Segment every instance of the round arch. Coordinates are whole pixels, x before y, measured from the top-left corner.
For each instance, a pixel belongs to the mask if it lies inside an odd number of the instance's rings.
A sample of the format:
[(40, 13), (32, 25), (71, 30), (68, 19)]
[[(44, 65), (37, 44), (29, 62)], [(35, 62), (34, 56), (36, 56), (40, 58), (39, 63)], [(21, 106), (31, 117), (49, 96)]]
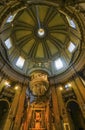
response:
[(79, 105), (78, 101), (74, 99), (69, 99), (66, 103), (66, 109), (69, 102), (74, 102), (78, 104)]
[(8, 100), (6, 99), (0, 99), (0, 125), (1, 123), (0, 128), (2, 130), (3, 129), (7, 118), (10, 107), (10, 104)]
[(10, 108), (10, 104), (8, 100), (3, 98), (4, 99), (0, 99), (0, 102), (6, 102), (8, 104), (8, 108)]
[(70, 120), (70, 125), (72, 130), (82, 130), (80, 129), (84, 130), (85, 129), (85, 125), (83, 124), (85, 124), (83, 114), (81, 110), (81, 108), (79, 104), (76, 100), (72, 99), (68, 100), (68, 102), (66, 103), (66, 107), (68, 112), (69, 122)]

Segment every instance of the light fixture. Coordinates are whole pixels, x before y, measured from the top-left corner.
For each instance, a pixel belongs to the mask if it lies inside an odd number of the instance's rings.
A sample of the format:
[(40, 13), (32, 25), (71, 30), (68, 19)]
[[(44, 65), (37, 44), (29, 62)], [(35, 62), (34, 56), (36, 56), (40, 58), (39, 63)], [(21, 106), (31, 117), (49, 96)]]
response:
[(63, 87), (58, 88), (62, 91), (63, 89)]
[(68, 86), (71, 87), (71, 83), (68, 83)]
[(5, 85), (6, 87), (10, 87), (11, 86), (9, 82), (7, 81), (5, 81)]
[(18, 90), (19, 86), (15, 86), (15, 88), (13, 89)]
[(65, 85), (65, 89), (67, 89), (71, 87), (71, 84), (69, 83)]
[(66, 84), (65, 87), (65, 89), (68, 89), (68, 84)]

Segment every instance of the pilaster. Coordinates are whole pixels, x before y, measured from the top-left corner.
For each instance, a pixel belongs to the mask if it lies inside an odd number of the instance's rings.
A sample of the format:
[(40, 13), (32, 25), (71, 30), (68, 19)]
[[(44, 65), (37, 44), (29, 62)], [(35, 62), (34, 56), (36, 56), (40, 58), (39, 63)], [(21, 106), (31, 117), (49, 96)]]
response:
[(21, 121), (22, 119), (24, 107), (24, 104), (26, 92), (26, 86), (22, 86), (24, 87), (22, 88), (19, 100), (18, 109), (16, 115), (14, 126), (13, 130), (19, 130)]
[(20, 94), (21, 92), (21, 88), (19, 86), (17, 91), (16, 89), (16, 92), (12, 103), (11, 107), (9, 111), (8, 118), (7, 119), (3, 130), (12, 130), (13, 126), (14, 126), (14, 122), (15, 118), (18, 105), (19, 101)]
[[(58, 99), (59, 108), (60, 112), (59, 110), (60, 114), (61, 120), (62, 129), (65, 129), (65, 124), (67, 124), (69, 129), (70, 130), (70, 126), (71, 128), (70, 123), (68, 116), (65, 104), (62, 96), (63, 86), (61, 85), (60, 85), (56, 87), (56, 91)], [(62, 89), (60, 89), (61, 87)]]
[(50, 113), (49, 102), (47, 102), (46, 111), (46, 115), (45, 116), (46, 120), (47, 130), (50, 130), (50, 124), (51, 126), (50, 121)]
[(56, 94), (56, 90), (54, 86), (51, 88), (52, 94), (52, 98), (53, 106), (53, 110), (55, 117), (56, 130), (59, 129), (57, 130), (61, 130), (60, 120), (60, 116), (58, 103), (58, 99)]
[[(75, 92), (77, 99), (78, 102), (84, 117), (85, 119), (85, 96), (84, 92), (85, 94), (85, 89), (79, 78), (78, 77), (74, 79), (71, 84), (72, 84), (74, 92)], [(82, 88), (82, 89), (81, 90), (81, 88)]]

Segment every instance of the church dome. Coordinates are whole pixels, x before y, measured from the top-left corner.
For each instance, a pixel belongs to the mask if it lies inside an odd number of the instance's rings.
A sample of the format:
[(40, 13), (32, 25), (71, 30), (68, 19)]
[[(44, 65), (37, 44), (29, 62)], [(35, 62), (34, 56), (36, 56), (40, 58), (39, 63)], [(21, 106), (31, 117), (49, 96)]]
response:
[[(83, 38), (81, 33), (83, 32), (82, 27), (80, 20), (80, 16), (75, 13), (76, 10), (72, 7), (68, 8), (63, 8), (62, 6), (58, 6), (57, 3), (44, 1), (42, 1), (37, 2), (31, 1), (21, 2), (23, 1), (12, 4), (14, 3), (8, 1), (8, 5), (5, 10), (2, 14), (3, 22), (1, 22), (1, 40), (3, 44), (3, 48), (6, 53), (6, 54), (5, 58), (10, 66), (15, 70), (21, 74), (23, 74), (27, 76), (30, 75), (33, 71), (38, 70), (43, 70), (47, 72), (49, 76), (52, 76), (61, 74), (70, 68), (76, 61), (80, 62), (80, 51), (82, 47), (82, 42)], [(10, 5), (13, 4), (12, 6)]]

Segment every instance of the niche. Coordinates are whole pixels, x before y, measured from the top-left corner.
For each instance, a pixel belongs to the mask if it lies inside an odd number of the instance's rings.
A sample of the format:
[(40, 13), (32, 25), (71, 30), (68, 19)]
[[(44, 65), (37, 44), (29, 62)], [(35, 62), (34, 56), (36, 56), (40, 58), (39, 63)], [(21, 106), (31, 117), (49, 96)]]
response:
[(6, 121), (9, 109), (9, 104), (7, 100), (1, 99), (0, 102), (0, 129), (2, 130), (4, 126), (5, 122)]
[(71, 117), (73, 128), (75, 130), (82, 130), (80, 129), (84, 130), (85, 129), (84, 120), (80, 107), (78, 103), (74, 101), (69, 101), (67, 105), (68, 112), (70, 119)]

